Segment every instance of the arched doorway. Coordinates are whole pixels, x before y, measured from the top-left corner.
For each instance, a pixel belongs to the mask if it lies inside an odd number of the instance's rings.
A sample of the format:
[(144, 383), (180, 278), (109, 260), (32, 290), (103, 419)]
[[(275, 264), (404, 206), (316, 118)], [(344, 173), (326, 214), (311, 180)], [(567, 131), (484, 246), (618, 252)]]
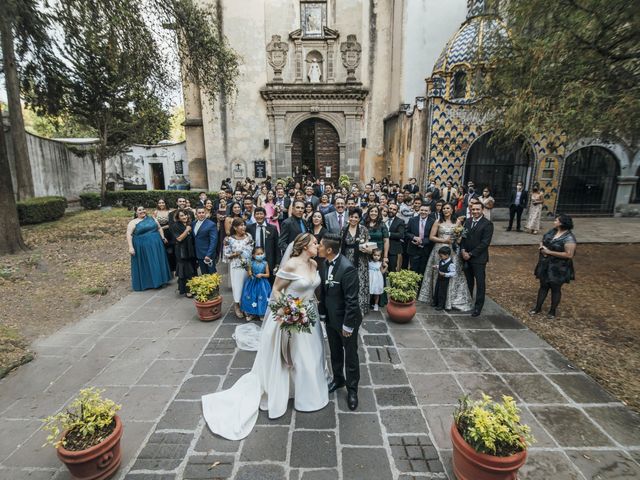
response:
[(509, 199), (511, 190), (515, 188), (517, 182), (521, 180), (528, 189), (532, 162), (533, 152), (528, 142), (522, 138), (506, 145), (490, 141), (493, 134), (487, 133), (476, 140), (468, 151), (465, 169), (464, 182), (465, 186), (468, 181), (473, 181), (479, 190), (487, 186), (491, 189), (497, 207), (505, 207)]
[(292, 163), (291, 167), (293, 177), (298, 180), (305, 176), (311, 175), (317, 178), (323, 178), (327, 181), (336, 184), (340, 175), (339, 168), (340, 153), (339, 148), (339, 135), (333, 126), (327, 121), (320, 119), (309, 119), (300, 123), (293, 132), (291, 141), (292, 145), (291, 152)]
[(566, 157), (558, 202), (557, 211), (561, 213), (584, 214), (613, 214), (617, 185), (617, 179), (620, 171), (617, 159), (608, 149), (597, 146), (583, 147)]

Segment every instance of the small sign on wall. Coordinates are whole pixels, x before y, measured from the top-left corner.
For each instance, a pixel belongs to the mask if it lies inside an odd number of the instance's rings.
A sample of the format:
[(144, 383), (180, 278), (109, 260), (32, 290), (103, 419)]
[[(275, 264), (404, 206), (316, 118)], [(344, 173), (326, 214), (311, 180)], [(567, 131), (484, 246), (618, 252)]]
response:
[(325, 176), (326, 178), (330, 178), (332, 176), (331, 173), (332, 171), (331, 166), (326, 166), (325, 169)]
[(254, 177), (257, 178), (266, 178), (266, 161), (264, 160), (257, 160), (255, 161), (254, 162)]
[(234, 163), (233, 166), (232, 171), (232, 175), (234, 179), (242, 179), (246, 178), (246, 170), (244, 165), (240, 163)]
[(180, 175), (184, 174), (183, 163), (183, 162), (181, 159), (180, 161), (176, 161), (174, 162), (175, 174)]

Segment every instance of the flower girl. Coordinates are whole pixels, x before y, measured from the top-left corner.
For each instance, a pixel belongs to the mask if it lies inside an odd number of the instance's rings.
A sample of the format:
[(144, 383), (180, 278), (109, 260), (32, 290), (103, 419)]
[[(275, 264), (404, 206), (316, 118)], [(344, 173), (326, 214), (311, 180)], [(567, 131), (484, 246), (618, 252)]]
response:
[(253, 259), (247, 269), (248, 277), (245, 281), (243, 288), (241, 304), (241, 310), (245, 312), (247, 316), (247, 320), (256, 319), (261, 319), (267, 311), (268, 302), (271, 292), (271, 287), (268, 280), (270, 274), (269, 267), (265, 259), (264, 251), (260, 246), (253, 249)]
[(380, 249), (375, 249), (372, 254), (372, 257), (368, 264), (369, 276), (369, 292), (373, 300), (373, 310), (378, 312), (380, 297), (383, 293), (384, 289), (384, 279), (383, 274), (386, 273), (386, 266), (381, 262), (382, 252)]

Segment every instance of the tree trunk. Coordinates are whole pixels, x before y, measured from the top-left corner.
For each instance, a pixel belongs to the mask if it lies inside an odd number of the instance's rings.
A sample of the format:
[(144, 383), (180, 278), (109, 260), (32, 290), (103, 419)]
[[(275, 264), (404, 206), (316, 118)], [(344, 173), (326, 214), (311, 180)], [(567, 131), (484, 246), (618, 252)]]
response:
[(0, 255), (7, 254), (11, 254), (27, 250), (27, 248), (22, 238), (18, 217), (12, 181), (9, 166), (9, 162), (3, 122), (2, 121), (2, 110), (0, 104), (0, 213)]
[(13, 143), (18, 199), (23, 200), (34, 196), (34, 188), (23, 117), (20, 96), (20, 87), (14, 48), (12, 26), (7, 16), (0, 15), (0, 32), (3, 55), (3, 64), (11, 127), (11, 136)]

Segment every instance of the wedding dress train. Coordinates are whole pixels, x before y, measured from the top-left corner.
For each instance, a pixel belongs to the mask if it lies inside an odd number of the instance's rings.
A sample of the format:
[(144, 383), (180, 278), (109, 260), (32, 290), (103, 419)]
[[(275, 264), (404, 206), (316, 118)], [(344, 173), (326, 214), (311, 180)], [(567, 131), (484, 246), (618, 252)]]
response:
[[(318, 314), (311, 333), (291, 333), (290, 350), (293, 366), (289, 367), (283, 362), (281, 351), (282, 336), (288, 333), (281, 330), (269, 311), (263, 322), (260, 344), (251, 371), (240, 378), (233, 387), (224, 391), (202, 396), (203, 415), (212, 432), (230, 440), (239, 440), (249, 435), (257, 420), (259, 410), (267, 410), (270, 418), (278, 418), (286, 413), (289, 398), (294, 397), (294, 408), (299, 411), (313, 411), (320, 410), (328, 404), (327, 378), (325, 372), (324, 340)], [(275, 276), (290, 281), (285, 293), (312, 301), (315, 309), (314, 291), (320, 283), (320, 278), (317, 272), (313, 280), (293, 273), (280, 270)]]

